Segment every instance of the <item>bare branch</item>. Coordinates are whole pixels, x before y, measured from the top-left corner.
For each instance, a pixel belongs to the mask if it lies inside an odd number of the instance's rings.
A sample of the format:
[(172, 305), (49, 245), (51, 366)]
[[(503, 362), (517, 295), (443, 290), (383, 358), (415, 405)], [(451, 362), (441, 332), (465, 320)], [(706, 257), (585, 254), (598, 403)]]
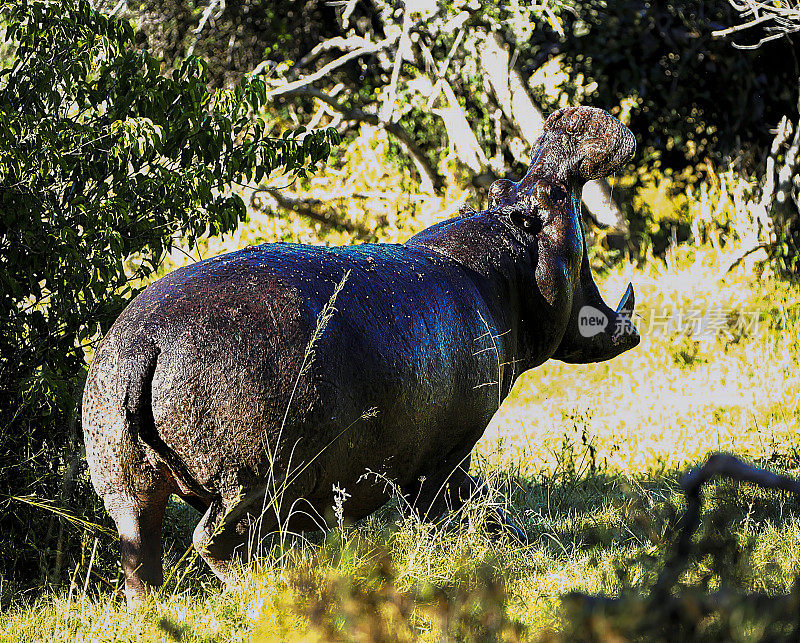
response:
[(327, 227), (342, 230), (352, 234), (356, 234), (362, 237), (367, 237), (373, 234), (371, 230), (360, 224), (345, 220), (340, 217), (330, 210), (322, 209), (325, 204), (322, 200), (311, 198), (300, 198), (287, 194), (283, 190), (271, 188), (258, 188), (253, 191), (251, 198), (261, 193), (266, 193), (274, 200), (278, 207), (301, 215), (323, 224)]
[(287, 76), (294, 81), (299, 74), (299, 70), (312, 62), (322, 54), (333, 49), (339, 49), (343, 51), (357, 51), (372, 46), (372, 43), (366, 38), (359, 36), (343, 37), (337, 36), (318, 43), (313, 49), (296, 63), (288, 73)]
[[(696, 613), (696, 618), (722, 613), (730, 613), (745, 602), (754, 613), (768, 614), (773, 621), (777, 619), (788, 621), (796, 619), (798, 605), (796, 595), (790, 594), (777, 595), (768, 593), (741, 593), (730, 591), (720, 591), (703, 595), (692, 594), (690, 601), (685, 595), (671, 595), (654, 604), (651, 597), (629, 597), (624, 599), (601, 595), (595, 596), (573, 591), (563, 599), (564, 604), (573, 611), (573, 617), (578, 616), (587, 619), (595, 619), (598, 612), (606, 615), (639, 613), (652, 615), (657, 609), (663, 614), (686, 614), (688, 604)], [(794, 640), (789, 637), (782, 640)]]
[[(422, 41), (417, 43), (427, 68), (432, 71), (436, 79), (427, 102), (426, 108), (443, 120), (451, 146), (460, 161), (470, 169), (476, 175), (484, 174), (487, 166), (488, 161), (450, 84), (443, 76), (446, 66), (442, 64), (438, 72), (436, 63), (430, 50)], [(444, 97), (444, 104), (440, 107), (434, 109), (434, 104), (442, 93)]]
[[(714, 477), (721, 476), (742, 482), (752, 483), (766, 489), (787, 491), (800, 496), (800, 480), (771, 472), (749, 464), (730, 454), (718, 453), (710, 456), (704, 465), (687, 473), (680, 482), (687, 499), (687, 507), (682, 519), (681, 532), (672, 553), (649, 595), (642, 597), (623, 597), (593, 596), (575, 592), (565, 597), (565, 605), (581, 618), (591, 618), (599, 612), (609, 613), (624, 609), (628, 614), (638, 603), (641, 613), (653, 614), (658, 612), (674, 621), (676, 616), (686, 613), (687, 599), (686, 595), (675, 595), (673, 591), (692, 554), (692, 538), (700, 525), (702, 504), (702, 486)], [(692, 594), (692, 606), (703, 615), (718, 613), (744, 602), (757, 610), (761, 609), (772, 618), (791, 619), (794, 623), (797, 612), (797, 594), (779, 595), (760, 593), (741, 593), (724, 590), (703, 595)]]
[(760, 37), (757, 43), (749, 45), (743, 45), (733, 42), (733, 47), (740, 49), (755, 49), (767, 42), (800, 31), (800, 5), (790, 0), (783, 0), (767, 2), (759, 0), (744, 0), (740, 2), (729, 0), (729, 4), (735, 9), (746, 22), (712, 32), (712, 36), (716, 38), (723, 38), (731, 35), (749, 30), (760, 25), (767, 35)]
[(347, 3), (341, 17), (342, 26), (346, 29), (349, 25), (349, 19), (353, 12), (356, 6), (357, 0), (347, 0)]
[(193, 31), (194, 35), (192, 42), (187, 51), (187, 57), (192, 56), (195, 48), (199, 41), (202, 33), (213, 12), (214, 14), (214, 19), (220, 18), (225, 9), (225, 0), (212, 0), (204, 10), (197, 28)]
[(319, 69), (318, 71), (293, 81), (274, 88), (267, 93), (268, 98), (273, 98), (291, 93), (314, 82), (323, 78), (336, 69), (355, 59), (368, 54), (376, 53), (393, 45), (399, 39), (396, 34), (376, 43), (362, 47), (343, 55)]
[(704, 465), (685, 474), (680, 483), (687, 499), (687, 508), (683, 518), (683, 527), (672, 556), (662, 571), (653, 590), (653, 595), (667, 596), (685, 567), (692, 550), (692, 538), (700, 524), (702, 504), (701, 490), (703, 485), (715, 476), (721, 476), (742, 482), (749, 482), (767, 489), (782, 490), (800, 495), (800, 481), (790, 477), (773, 473), (746, 463), (734, 456), (724, 453), (718, 453), (710, 456)]
[(450, 84), (444, 78), (438, 81), (439, 88), (445, 99), (445, 104), (437, 108), (431, 108), (432, 112), (442, 118), (450, 141), (454, 148), (459, 159), (476, 174), (481, 174), (485, 172), (488, 165), (488, 160), (485, 155), (476, 136), (472, 130), (468, 120)]
[(461, 28), (458, 33), (444, 61), (443, 60), (437, 72), (439, 78), (444, 78), (448, 68), (455, 54), (463, 40), (465, 33), (465, 29)]
[(765, 182), (760, 201), (761, 207), (768, 209), (774, 198), (775, 186), (775, 168), (778, 155), (791, 134), (791, 125), (788, 118), (784, 116), (779, 124), (768, 155), (765, 167)]
[(407, 5), (404, 12), (401, 35), (399, 45), (396, 52), (389, 86), (386, 98), (384, 103), (380, 109), (379, 114), (380, 120), (385, 123), (392, 122), (395, 104), (396, 90), (399, 77), (400, 68), (403, 60), (410, 48), (410, 41), (409, 34), (412, 23), (410, 10)]
[(727, 266), (722, 271), (722, 278), (731, 272), (747, 258), (747, 257), (760, 250), (768, 251), (771, 245), (759, 242), (742, 249), (735, 254), (729, 262)]
[[(748, 256), (757, 251), (763, 249), (769, 253), (784, 228), (799, 216), (800, 200), (796, 191), (798, 176), (797, 170), (800, 165), (800, 119), (793, 125), (788, 117), (784, 115), (777, 128), (765, 163), (764, 182), (759, 201), (755, 210), (758, 227), (757, 238), (736, 253), (723, 272), (723, 276), (731, 271)], [(800, 115), (800, 94), (797, 109)], [(783, 154), (782, 162), (777, 159)]]
[(303, 86), (286, 93), (290, 94), (311, 96), (327, 104), (342, 115), (346, 119), (376, 125), (380, 125), (400, 142), (406, 150), (420, 172), (423, 183), (427, 182), (431, 189), (441, 189), (445, 181), (427, 157), (417, 146), (411, 137), (398, 122), (390, 123), (381, 123), (377, 115), (365, 112), (357, 108), (349, 108), (323, 92), (313, 87)]
[[(778, 172), (777, 190), (775, 196), (776, 205), (775, 218), (775, 223), (781, 227), (794, 216), (797, 217), (797, 211), (792, 212), (792, 195), (793, 189), (792, 180), (795, 175), (800, 159), (800, 118), (794, 127), (794, 136), (785, 153), (783, 165)], [(800, 116), (800, 95), (797, 106), (798, 113)]]
[(725, 29), (713, 31), (712, 36), (716, 38), (721, 38), (740, 31), (745, 30), (762, 23), (772, 20), (773, 16), (766, 14), (745, 23), (741, 24)]

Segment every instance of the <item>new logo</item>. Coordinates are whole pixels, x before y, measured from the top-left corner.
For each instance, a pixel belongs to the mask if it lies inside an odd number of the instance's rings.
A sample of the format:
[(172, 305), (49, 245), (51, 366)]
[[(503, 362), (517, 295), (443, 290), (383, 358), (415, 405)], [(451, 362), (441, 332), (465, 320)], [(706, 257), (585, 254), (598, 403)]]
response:
[(586, 338), (590, 338), (604, 331), (608, 323), (608, 319), (604, 313), (589, 305), (585, 305), (579, 310), (578, 323), (578, 329), (581, 335)]

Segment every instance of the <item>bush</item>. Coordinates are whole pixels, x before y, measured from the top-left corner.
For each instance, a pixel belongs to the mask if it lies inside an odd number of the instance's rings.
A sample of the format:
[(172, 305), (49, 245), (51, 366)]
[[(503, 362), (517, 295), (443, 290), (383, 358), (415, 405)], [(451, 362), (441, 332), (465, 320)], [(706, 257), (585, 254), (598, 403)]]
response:
[[(64, 562), (63, 541), (54, 528), (41, 529), (43, 498), (69, 502), (82, 464), (76, 405), (81, 393), (87, 355), (149, 274), (156, 269), (176, 238), (220, 233), (233, 230), (246, 211), (241, 197), (224, 189), (237, 181), (259, 180), (276, 168), (301, 175), (326, 158), (336, 134), (330, 130), (304, 134), (303, 127), (274, 139), (260, 110), (266, 99), (266, 86), (258, 80), (246, 81), (231, 91), (210, 93), (202, 59), (189, 58), (168, 77), (160, 76), (161, 61), (133, 47), (135, 32), (129, 23), (95, 12), (85, 0), (25, 1), (0, 4), (0, 18), (5, 25), (4, 44), (12, 53), (9, 65), (0, 72), (0, 394), (0, 525), (4, 546), (14, 547), (0, 556), (0, 572), (7, 592), (48, 578), (57, 582)], [(93, 495), (83, 493), (79, 512), (93, 515)]]

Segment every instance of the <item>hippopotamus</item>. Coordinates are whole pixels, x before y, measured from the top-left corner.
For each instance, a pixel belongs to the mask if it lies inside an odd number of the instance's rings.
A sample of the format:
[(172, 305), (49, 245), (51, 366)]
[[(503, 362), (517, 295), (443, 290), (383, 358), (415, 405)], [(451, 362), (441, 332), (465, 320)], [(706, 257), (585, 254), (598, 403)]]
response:
[(133, 604), (163, 582), (161, 528), (167, 502), (174, 493), (203, 513), (192, 538), (197, 551), (223, 581), (231, 580), (236, 559), (266, 533), (320, 529), (337, 493), (342, 516), (356, 521), (384, 505), (395, 487), (422, 516), (433, 517), (460, 506), (481, 483), (469, 475), (470, 453), (520, 374), (552, 359), (578, 364), (608, 360), (638, 345), (639, 335), (631, 320), (635, 299), (630, 285), (616, 310), (605, 304), (592, 277), (580, 208), (582, 185), (591, 179), (608, 176), (630, 160), (636, 147), (633, 134), (604, 110), (579, 106), (553, 112), (533, 150), (531, 166), (519, 182), (501, 178), (489, 187), (487, 210), (464, 207), (454, 217), (431, 226), (401, 244), (367, 243), (336, 248), (276, 242), (244, 249), (182, 267), (146, 287), (124, 310), (98, 347), (88, 373), (82, 405), (82, 425), (92, 482), (119, 531), (126, 597)]

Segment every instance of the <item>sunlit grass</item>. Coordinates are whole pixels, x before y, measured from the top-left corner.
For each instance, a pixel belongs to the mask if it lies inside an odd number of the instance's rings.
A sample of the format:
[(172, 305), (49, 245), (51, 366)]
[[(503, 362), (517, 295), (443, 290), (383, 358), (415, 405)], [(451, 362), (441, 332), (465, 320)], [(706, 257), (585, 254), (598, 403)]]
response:
[[(327, 640), (337, 631), (358, 640), (368, 640), (388, 626), (399, 640), (480, 637), (481, 628), (493, 623), (510, 638), (514, 621), (527, 638), (564, 629), (561, 597), (571, 591), (612, 594), (630, 587), (644, 590), (653, 583), (666, 543), (675, 531), (664, 508), (682, 505), (676, 482), (678, 473), (701, 462), (713, 451), (726, 450), (786, 472), (800, 473), (800, 328), (800, 292), (785, 283), (743, 270), (722, 274), (727, 257), (712, 249), (688, 247), (664, 261), (653, 260), (640, 267), (620, 265), (599, 281), (604, 296), (613, 303), (630, 280), (635, 284), (641, 347), (607, 363), (579, 366), (550, 362), (522, 377), (477, 447), (474, 468), (485, 477), (531, 538), (528, 546), (486, 534), (481, 521), (485, 502), (470, 508), (470, 521), (437, 528), (411, 519), (390, 506), (359, 524), (321, 536), (243, 568), (240, 582), (223, 592), (192, 552), (148, 611), (130, 614), (123, 609), (120, 596), (90, 582), (88, 596), (82, 592), (86, 568), (75, 570), (76, 588), (57, 597), (47, 596), (1, 615), (0, 628), (4, 640), (183, 640)], [(719, 484), (709, 509), (724, 505), (731, 535), (749, 548), (747, 590), (787, 593), (800, 569), (800, 522), (791, 499), (751, 488)], [(710, 337), (649, 327), (649, 311), (705, 310), (721, 307), (732, 321)], [(188, 542), (190, 511), (172, 517), (174, 530), (187, 532), (185, 542), (168, 543), (168, 560), (175, 564)], [(761, 312), (758, 326), (736, 329), (736, 312)], [(386, 555), (391, 572), (376, 578), (375, 565)], [(703, 578), (705, 562), (696, 561), (687, 578)], [(491, 577), (502, 583), (502, 591), (491, 589)]]
[[(612, 471), (640, 474), (650, 471), (671, 470), (699, 462), (712, 451), (724, 450), (756, 458), (769, 458), (778, 450), (798, 447), (800, 382), (798, 329), (800, 325), (800, 294), (782, 281), (720, 272), (720, 255), (709, 249), (689, 249), (679, 262), (673, 257), (671, 266), (654, 261), (639, 270), (621, 266), (609, 274), (601, 289), (610, 302), (623, 291), (628, 279), (633, 281), (637, 295), (636, 319), (644, 340), (638, 348), (606, 363), (574, 366), (552, 361), (522, 377), (478, 447), (495, 458), (503, 452), (526, 463), (531, 473), (553, 466), (562, 436), (570, 436), (577, 424), (586, 429), (588, 438), (597, 450), (597, 457)], [(674, 318), (669, 329), (660, 324), (670, 315), (716, 315), (718, 310), (726, 317), (724, 327), (709, 336), (694, 332), (691, 323)], [(738, 317), (748, 315), (748, 324), (758, 314), (757, 322), (748, 328)]]
[[(165, 554), (168, 581), (147, 609), (129, 614), (123, 606), (119, 571), (91, 569), (88, 542), (86, 560), (71, 571), (72, 589), (20, 602), (0, 615), (0, 641), (55, 641), (440, 640), (534, 639), (569, 631), (560, 599), (573, 590), (596, 594), (648, 591), (663, 563), (683, 502), (677, 483), (680, 474), (720, 449), (737, 454), (766, 467), (800, 476), (800, 291), (749, 261), (728, 273), (737, 246), (720, 246), (718, 235), (707, 246), (684, 245), (637, 265), (621, 262), (596, 280), (607, 302), (613, 307), (630, 280), (637, 292), (636, 322), (644, 339), (638, 348), (606, 363), (575, 366), (552, 361), (522, 376), (475, 449), (472, 469), (489, 480), (493, 502), (505, 506), (530, 537), (527, 545), (486, 533), (483, 519), (490, 505), (484, 499), (469, 506), (464, 519), (450, 516), (434, 527), (399, 512), (395, 502), (363, 521), (283, 547), (242, 568), (239, 582), (224, 590), (189, 545), (195, 512), (175, 502), (167, 515)], [(348, 217), (368, 227), (382, 226), (382, 239), (395, 242), (453, 213), (467, 195), (457, 189), (440, 196), (413, 192), (409, 175), (387, 166), (387, 140), (380, 131), (366, 129), (347, 153), (348, 172), (333, 170), (310, 180), (306, 194), (320, 198), (339, 193)], [(795, 500), (746, 485), (717, 484), (707, 494), (706, 511), (725, 520), (725, 532), (744, 553), (725, 564), (742, 590), (787, 593), (800, 573), (800, 521)], [(204, 242), (188, 256), (177, 251), (165, 269), (267, 240), (317, 241), (321, 230), (296, 218), (277, 218), (251, 207), (249, 224), (227, 237)], [(701, 198), (694, 221), (708, 219), (722, 208), (730, 221), (740, 214), (744, 186), (723, 183)], [(682, 581), (716, 588), (731, 581), (707, 557), (692, 561)], [(349, 243), (347, 234), (324, 233), (325, 243)], [(712, 331), (695, 325), (697, 319), (716, 320)], [(102, 536), (98, 545), (109, 550), (117, 544)]]

